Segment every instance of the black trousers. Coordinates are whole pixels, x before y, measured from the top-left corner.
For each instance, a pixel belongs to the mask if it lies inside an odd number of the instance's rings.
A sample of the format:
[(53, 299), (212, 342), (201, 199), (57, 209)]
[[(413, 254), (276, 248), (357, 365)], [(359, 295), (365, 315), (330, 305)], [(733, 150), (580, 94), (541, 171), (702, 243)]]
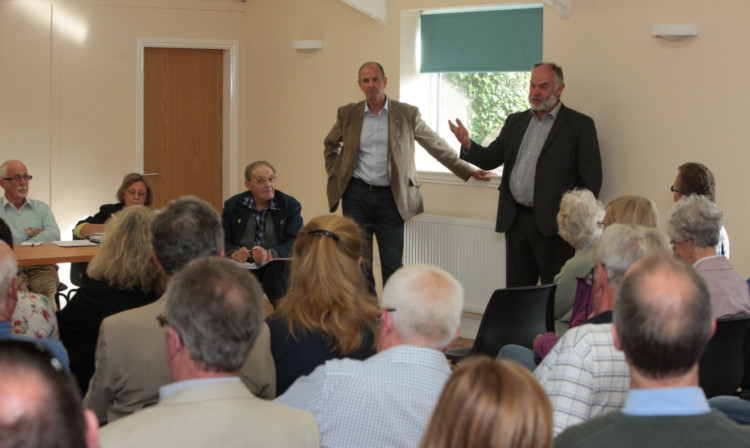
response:
[(530, 286), (536, 285), (541, 277), (541, 284), (552, 283), (554, 277), (560, 270), (566, 261), (575, 255), (575, 250), (558, 235), (550, 236), (542, 235), (537, 226), (532, 208), (517, 206), (518, 210), (514, 222), (505, 234), (506, 242), (506, 287)]

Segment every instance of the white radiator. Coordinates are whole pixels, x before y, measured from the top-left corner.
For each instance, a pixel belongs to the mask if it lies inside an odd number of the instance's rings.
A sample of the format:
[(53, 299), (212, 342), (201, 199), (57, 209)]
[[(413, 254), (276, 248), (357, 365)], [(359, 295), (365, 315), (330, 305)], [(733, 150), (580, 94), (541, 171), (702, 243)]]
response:
[(465, 293), (465, 311), (482, 314), (493, 291), (505, 287), (505, 241), (503, 235), (495, 232), (495, 222), (431, 215), (419, 215), (406, 223), (404, 241), (404, 265), (423, 263), (439, 266), (451, 273), (462, 283)]

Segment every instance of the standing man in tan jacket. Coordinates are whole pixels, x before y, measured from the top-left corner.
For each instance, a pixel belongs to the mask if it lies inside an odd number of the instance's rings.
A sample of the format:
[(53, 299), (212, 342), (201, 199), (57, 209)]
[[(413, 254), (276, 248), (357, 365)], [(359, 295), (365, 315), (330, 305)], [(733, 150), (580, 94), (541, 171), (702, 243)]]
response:
[(340, 200), (344, 215), (352, 218), (365, 230), (370, 250), (366, 251), (369, 270), (367, 277), (369, 290), (375, 291), (372, 269), (372, 240), (374, 235), (377, 239), (384, 284), (393, 272), (402, 266), (404, 222), (424, 211), (414, 154), (416, 140), (432, 156), (463, 180), (473, 177), (482, 180), (488, 180), (484, 170), (477, 169), (459, 159), (457, 152), (422, 120), (419, 111), (416, 107), (390, 99), (384, 93), (388, 81), (383, 68), (378, 62), (366, 62), (359, 69), (357, 83), (366, 97), (365, 101), (349, 104), (338, 109), (336, 122), (326, 138), (324, 156), (328, 176), (327, 193), (331, 213), (335, 211)]

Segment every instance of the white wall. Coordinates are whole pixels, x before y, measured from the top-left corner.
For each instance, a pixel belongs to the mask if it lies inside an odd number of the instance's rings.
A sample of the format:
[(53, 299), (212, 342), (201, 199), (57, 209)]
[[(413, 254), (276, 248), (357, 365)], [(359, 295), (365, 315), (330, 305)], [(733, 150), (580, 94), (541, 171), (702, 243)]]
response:
[[(256, 158), (272, 160), (279, 172), (279, 188), (299, 198), (305, 219), (327, 212), (322, 140), (334, 122), (336, 107), (363, 97), (356, 85), (356, 70), (365, 59), (382, 61), (389, 77), (388, 94), (399, 98), (401, 12), (405, 10), (500, 3), (480, 0), (390, 0), (386, 29), (339, 0), (250, 0), (246, 3), (226, 1), (171, 0), (61, 1), (0, 1), (0, 158), (23, 158), (34, 175), (32, 197), (50, 201), (62, 228), (71, 226), (81, 215), (93, 213), (101, 203), (110, 202), (123, 174), (135, 168), (135, 39), (141, 36), (240, 40), (240, 162), (237, 171)], [(749, 91), (743, 82), (750, 67), (750, 30), (745, 25), (750, 17), (750, 3), (745, 0), (572, 0), (571, 17), (562, 20), (552, 8), (545, 6), (544, 55), (564, 67), (567, 86), (562, 98), (568, 105), (592, 116), (597, 123), (604, 165), (603, 199), (625, 192), (649, 196), (664, 213), (670, 205), (669, 189), (679, 164), (686, 161), (706, 162), (718, 179), (718, 204), (724, 211), (732, 245), (732, 261), (744, 276), (750, 275), (749, 238), (742, 223), (750, 221), (750, 209), (744, 204), (748, 158), (744, 138)], [(423, 187), (427, 213), (494, 220), (497, 204), (497, 190), (429, 184)], [(699, 36), (680, 43), (663, 42), (649, 35), (652, 23), (698, 23)], [(87, 26), (87, 38), (81, 42), (65, 35), (61, 22), (65, 12)], [(324, 48), (310, 53), (291, 50), (291, 40), (323, 39)]]

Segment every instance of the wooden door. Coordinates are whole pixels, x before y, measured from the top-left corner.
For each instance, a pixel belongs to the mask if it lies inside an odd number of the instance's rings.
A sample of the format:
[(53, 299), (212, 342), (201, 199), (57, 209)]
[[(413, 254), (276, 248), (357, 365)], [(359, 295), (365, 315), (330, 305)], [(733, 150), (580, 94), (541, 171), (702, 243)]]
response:
[(159, 209), (171, 200), (184, 195), (194, 195), (209, 202), (220, 213), (222, 206), (222, 178), (223, 118), (222, 114), (223, 84), (223, 50), (186, 49), (180, 48), (146, 48), (144, 54), (144, 172), (149, 175), (155, 192), (153, 207)]

